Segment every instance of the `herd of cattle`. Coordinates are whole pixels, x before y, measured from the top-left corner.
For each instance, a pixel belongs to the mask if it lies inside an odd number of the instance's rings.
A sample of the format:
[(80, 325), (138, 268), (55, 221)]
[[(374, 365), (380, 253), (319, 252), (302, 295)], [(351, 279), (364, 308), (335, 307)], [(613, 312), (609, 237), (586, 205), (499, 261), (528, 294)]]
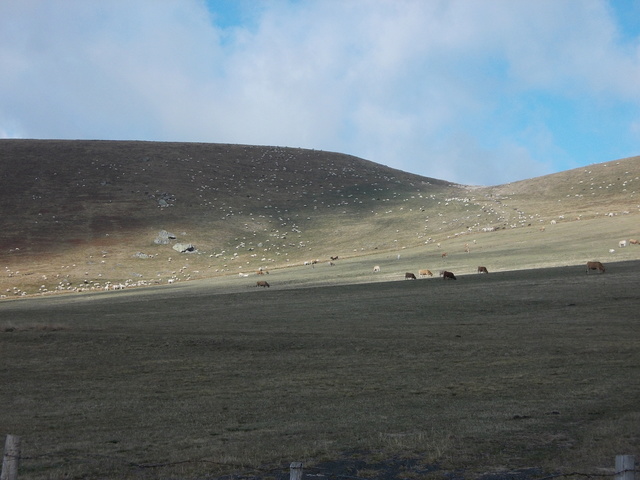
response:
[[(586, 265), (586, 272), (588, 275), (591, 270), (595, 270), (601, 273), (605, 273), (605, 268), (601, 262), (597, 261), (589, 261)], [(440, 270), (439, 275), (445, 280), (456, 280), (455, 275), (451, 272), (444, 270)], [(433, 276), (433, 273), (429, 270), (419, 270), (419, 277)], [(417, 278), (415, 274), (410, 272), (405, 272), (405, 279), (416, 280)], [(481, 273), (488, 274), (488, 269), (484, 266), (477, 266), (477, 273)], [(374, 272), (380, 272), (380, 266), (374, 266)]]
[[(457, 280), (456, 276), (452, 272), (444, 270), (440, 270), (439, 275), (445, 280)], [(419, 270), (419, 277), (432, 277), (433, 273), (427, 269)], [(415, 274), (411, 272), (405, 272), (405, 279), (409, 279), (416, 280), (417, 278)], [(488, 274), (487, 268), (483, 266), (477, 266), (477, 273), (484, 273)], [(376, 266), (374, 269), (374, 273), (380, 271), (380, 267)]]
[[(589, 261), (586, 265), (586, 271), (587, 275), (592, 269), (600, 273), (605, 273), (605, 268), (601, 262), (597, 261)], [(457, 280), (457, 279), (453, 272), (445, 270), (439, 270), (439, 276), (446, 280)], [(421, 269), (418, 274), (420, 278), (425, 277), (432, 277), (433, 273), (427, 269)], [(415, 274), (411, 272), (406, 272), (404, 278), (410, 280), (416, 280), (417, 278)], [(489, 274), (488, 269), (484, 266), (477, 266), (477, 273)], [(256, 287), (270, 287), (269, 283), (265, 281), (256, 281)], [(381, 271), (381, 267), (377, 264), (373, 269), (374, 274)], [(269, 272), (261, 269), (256, 272), (259, 276)]]
[[(605, 267), (600, 261), (590, 261), (586, 263), (586, 273), (588, 274), (592, 271), (596, 271), (600, 273), (605, 273)], [(427, 269), (420, 269), (418, 272), (418, 277), (412, 272), (406, 272), (404, 278), (407, 280), (416, 280), (419, 277), (433, 277), (433, 273)], [(457, 279), (453, 272), (445, 270), (439, 270), (439, 276), (446, 280), (457, 280)], [(619, 242), (619, 247), (624, 247), (628, 245), (639, 245), (640, 243), (638, 240), (632, 239), (628, 241), (624, 240)], [(477, 266), (477, 273), (489, 274), (489, 271), (485, 266)], [(256, 287), (270, 287), (269, 283), (265, 281), (256, 281)], [(314, 266), (320, 261), (318, 260), (312, 260), (303, 264)], [(260, 268), (256, 273), (260, 275), (268, 274), (269, 272)], [(374, 274), (381, 271), (381, 267), (377, 264), (373, 269)], [(335, 257), (331, 257), (330, 266), (334, 266), (334, 261), (338, 259), (336, 255)], [(446, 256), (446, 252), (442, 256)]]

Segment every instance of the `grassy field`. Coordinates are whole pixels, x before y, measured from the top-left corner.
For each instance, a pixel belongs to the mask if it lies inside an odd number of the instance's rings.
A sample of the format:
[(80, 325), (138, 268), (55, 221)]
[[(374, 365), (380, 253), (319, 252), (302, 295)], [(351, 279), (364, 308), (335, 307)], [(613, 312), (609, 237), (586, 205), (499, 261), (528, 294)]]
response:
[[(607, 264), (607, 273), (586, 275), (581, 265), (460, 276), (456, 282), (436, 278), (322, 286), (322, 281), (307, 288), (286, 283), (284, 275), (322, 274), (320, 267), (270, 273), (271, 289), (257, 289), (246, 279), (196, 281), (141, 289), (12, 300), (0, 303), (0, 431), (23, 437), (22, 478), (159, 478), (192, 479), (233, 473), (271, 478), (287, 472), (290, 461), (303, 461), (308, 472), (321, 473), (339, 463), (342, 474), (366, 478), (441, 478), (450, 475), (472, 478), (485, 473), (532, 469), (539, 474), (608, 471), (616, 454), (639, 454), (640, 388), (639, 260)], [(385, 470), (390, 464), (404, 466), (392, 476)]]
[[(640, 205), (635, 191), (640, 177), (640, 156), (497, 186), (465, 186), (403, 172), (347, 155), (282, 147), (144, 142), (0, 140), (3, 189), (0, 206), (0, 433), (23, 437), (22, 479), (103, 478), (201, 479), (222, 476), (284, 478), (292, 461), (303, 461), (308, 474), (374, 479), (475, 478), (489, 472), (537, 477), (550, 473), (609, 473), (616, 454), (640, 454), (639, 346), (638, 325), (640, 245), (619, 248), (619, 240), (640, 239)], [(586, 261), (603, 261), (607, 273), (585, 275)], [(435, 277), (405, 282), (405, 272), (434, 271)], [(177, 242), (194, 244), (195, 253), (180, 254), (171, 247)], [(169, 245), (155, 243), (160, 229), (175, 234)], [(439, 270), (454, 271), (459, 280), (443, 282)], [(268, 280), (270, 288), (256, 288), (256, 280)], [(479, 265), (489, 268), (488, 276), (475, 273)]]

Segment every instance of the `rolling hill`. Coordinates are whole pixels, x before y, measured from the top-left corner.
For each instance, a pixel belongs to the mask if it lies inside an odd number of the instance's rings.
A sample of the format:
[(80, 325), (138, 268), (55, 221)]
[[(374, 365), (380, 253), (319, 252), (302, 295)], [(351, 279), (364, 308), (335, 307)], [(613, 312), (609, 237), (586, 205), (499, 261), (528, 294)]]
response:
[[(564, 232), (552, 242), (544, 235), (529, 235), (527, 248), (536, 253), (550, 246), (553, 255), (542, 263), (547, 266), (566, 263), (575, 241), (590, 231), (595, 241), (616, 247), (618, 238), (640, 237), (637, 187), (640, 176), (640, 157), (618, 160), (504, 185), (484, 187), (466, 186), (407, 173), (348, 155), (330, 152), (279, 147), (214, 144), (108, 141), (10, 140), (0, 140), (1, 215), (0, 256), (0, 293), (7, 297), (72, 290), (108, 284), (146, 285), (253, 272), (260, 268), (280, 269), (315, 260), (368, 258), (372, 261), (402, 251), (433, 255), (443, 249), (462, 251), (462, 246), (481, 237), (487, 252), (492, 244), (495, 256), (508, 257), (513, 235), (537, 232), (564, 225)], [(617, 259), (640, 258), (640, 247), (631, 246)], [(192, 247), (192, 253), (181, 253), (171, 248), (177, 243)], [(161, 231), (171, 233), (170, 243), (161, 243)], [(601, 227), (612, 236), (603, 239)]]

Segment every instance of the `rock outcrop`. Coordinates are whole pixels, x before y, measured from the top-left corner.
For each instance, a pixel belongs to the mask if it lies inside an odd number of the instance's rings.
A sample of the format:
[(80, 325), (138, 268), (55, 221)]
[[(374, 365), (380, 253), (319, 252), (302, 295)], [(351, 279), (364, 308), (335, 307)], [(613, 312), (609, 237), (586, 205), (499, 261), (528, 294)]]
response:
[(181, 253), (185, 253), (194, 252), (196, 251), (196, 248), (190, 243), (184, 243), (186, 244), (180, 243), (176, 243), (172, 248), (177, 251)]
[(170, 233), (165, 230), (161, 230), (154, 241), (155, 244), (164, 245), (169, 244), (171, 240), (175, 240), (176, 238), (175, 234)]

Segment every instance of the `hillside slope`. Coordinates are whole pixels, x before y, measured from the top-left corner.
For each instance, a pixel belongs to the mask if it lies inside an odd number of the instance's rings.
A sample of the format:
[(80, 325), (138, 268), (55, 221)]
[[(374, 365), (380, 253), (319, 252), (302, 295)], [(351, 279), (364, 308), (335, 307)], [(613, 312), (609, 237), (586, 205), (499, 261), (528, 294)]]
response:
[[(469, 187), (403, 172), (351, 156), (336, 153), (280, 147), (181, 143), (92, 141), (0, 140), (0, 176), (3, 188), (0, 204), (2, 234), (0, 238), (0, 292), (11, 295), (65, 290), (110, 283), (147, 284), (284, 267), (314, 260), (325, 261), (331, 256), (350, 257), (425, 245), (434, 245), (460, 235), (497, 229), (545, 225), (551, 221), (639, 212), (635, 187), (640, 171), (640, 157), (622, 160), (496, 187)], [(155, 243), (161, 229), (177, 237), (168, 244)], [(176, 243), (193, 244), (194, 253), (179, 253), (171, 247)]]
[(606, 215), (613, 215), (637, 212), (640, 207), (640, 157), (632, 157), (588, 166), (481, 190), (495, 200), (509, 199), (508, 205), (521, 212), (519, 216), (532, 214), (539, 218), (550, 219), (556, 216), (562, 218), (586, 219)]

